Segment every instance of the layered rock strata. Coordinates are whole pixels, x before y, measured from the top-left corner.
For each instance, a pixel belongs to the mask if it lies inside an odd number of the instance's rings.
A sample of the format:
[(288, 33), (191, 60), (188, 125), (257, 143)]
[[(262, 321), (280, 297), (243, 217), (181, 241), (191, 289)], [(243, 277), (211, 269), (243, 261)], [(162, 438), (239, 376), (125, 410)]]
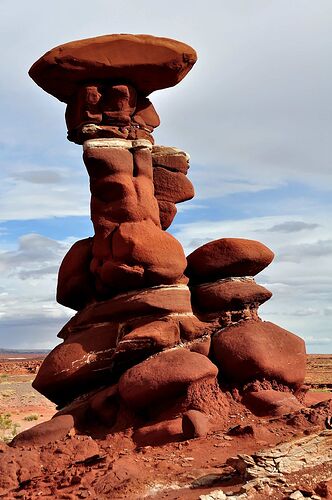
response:
[[(244, 404), (254, 413), (265, 415), (302, 407), (296, 396), (304, 380), (305, 350), (303, 341), (293, 334), (258, 318), (258, 307), (271, 297), (271, 292), (255, 282), (254, 276), (271, 263), (274, 254), (264, 245), (256, 241), (232, 238), (225, 238), (205, 244), (186, 258), (180, 243), (166, 231), (176, 215), (176, 204), (192, 198), (195, 190), (188, 178), (189, 156), (180, 149), (154, 145), (153, 131), (159, 124), (159, 118), (148, 96), (152, 91), (175, 85), (187, 74), (196, 60), (195, 50), (177, 41), (145, 35), (108, 35), (70, 43), (51, 50), (32, 66), (29, 74), (42, 88), (67, 104), (66, 119), (69, 140), (83, 145), (83, 160), (90, 178), (91, 212), (94, 235), (75, 243), (64, 258), (59, 271), (57, 293), (57, 302), (78, 311), (57, 335), (63, 340), (45, 359), (33, 384), (35, 388), (58, 405), (59, 411), (52, 423), (41, 424), (35, 432), (35, 438), (49, 434), (51, 439), (74, 428), (81, 433), (90, 433), (97, 427), (106, 427), (108, 433), (133, 426), (135, 442), (158, 444), (166, 441), (206, 435), (213, 421), (227, 417), (231, 390), (237, 390)], [(34, 438), (34, 430), (17, 438), (17, 444)]]

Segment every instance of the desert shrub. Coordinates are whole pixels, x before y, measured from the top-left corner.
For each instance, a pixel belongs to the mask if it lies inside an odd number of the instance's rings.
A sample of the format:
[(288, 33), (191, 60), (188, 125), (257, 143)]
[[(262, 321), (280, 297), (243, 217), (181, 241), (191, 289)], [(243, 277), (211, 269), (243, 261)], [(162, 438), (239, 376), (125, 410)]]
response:
[(27, 421), (34, 421), (39, 419), (39, 415), (37, 414), (30, 414), (32, 415), (28, 415), (24, 417), (24, 420)]
[(10, 442), (14, 437), (17, 433), (19, 425), (13, 422), (9, 413), (4, 413), (6, 414), (0, 414), (0, 440), (4, 441), (5, 442)]
[(9, 413), (5, 413), (7, 414), (0, 414), (0, 430), (4, 431), (10, 429), (12, 425), (12, 421)]

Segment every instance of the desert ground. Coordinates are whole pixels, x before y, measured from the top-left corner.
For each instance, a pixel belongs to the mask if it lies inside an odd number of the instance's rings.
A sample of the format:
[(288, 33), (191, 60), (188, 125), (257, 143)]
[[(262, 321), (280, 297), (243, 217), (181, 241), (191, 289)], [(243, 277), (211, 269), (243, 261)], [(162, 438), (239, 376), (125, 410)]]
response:
[[(248, 414), (245, 420), (237, 415), (235, 406), (230, 418), (230, 427), (237, 428), (240, 432), (219, 433), (216, 429), (204, 439), (195, 439), (183, 442), (169, 443), (159, 447), (145, 446), (134, 449), (128, 435), (123, 435), (109, 441), (103, 437), (103, 444), (98, 453), (90, 456), (88, 442), (82, 457), (68, 467), (63, 461), (54, 463), (54, 470), (44, 472), (44, 479), (34, 479), (25, 483), (24, 488), (11, 498), (124, 498), (133, 499), (146, 498), (175, 500), (188, 499), (210, 500), (224, 497), (212, 496), (220, 489), (228, 495), (242, 495), (248, 482), (240, 472), (243, 465), (239, 464), (237, 474), (229, 463), (230, 457), (254, 455), (258, 451), (272, 448), (286, 442), (297, 443), (298, 439), (310, 439), (316, 429), (318, 437), (322, 431), (322, 413), (326, 408), (315, 410), (316, 421), (309, 427), (303, 415), (263, 420)], [(18, 432), (49, 419), (56, 411), (55, 406), (32, 388), (31, 384), (44, 356), (7, 354), (0, 359), (0, 427), (1, 439), (7, 442)], [(301, 491), (304, 498), (330, 498), (327, 485), (332, 476), (330, 457), (327, 462), (304, 467), (284, 475), (276, 480), (284, 481), (281, 488), (272, 488), (270, 494), (263, 488), (261, 493), (256, 487), (255, 493), (243, 498), (263, 499), (267, 496), (277, 499), (290, 498), (291, 492)], [(331, 397), (332, 385), (332, 355), (318, 355), (309, 355), (306, 382), (310, 388), (306, 396), (307, 404), (314, 405)], [(101, 484), (99, 493), (91, 489), (91, 484)], [(114, 481), (118, 481), (120, 476), (121, 487), (114, 489)], [(63, 452), (58, 445), (55, 452), (60, 458)], [(109, 481), (103, 482), (105, 474)], [(127, 480), (133, 476), (135, 481)]]

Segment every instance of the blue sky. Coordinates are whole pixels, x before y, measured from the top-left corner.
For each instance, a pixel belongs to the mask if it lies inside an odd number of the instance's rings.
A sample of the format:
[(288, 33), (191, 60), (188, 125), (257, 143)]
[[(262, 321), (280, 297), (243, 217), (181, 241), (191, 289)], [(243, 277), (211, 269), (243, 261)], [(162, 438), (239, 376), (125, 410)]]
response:
[(188, 253), (204, 242), (221, 237), (243, 237), (261, 240), (277, 253), (275, 261), (256, 278), (275, 294), (261, 309), (261, 316), (305, 338), (309, 352), (332, 352), (331, 324), (332, 254), (331, 192), (332, 82), (332, 5), (330, 1), (292, 0), (215, 0), (159, 3), (145, 0), (121, 2), (96, 0), (93, 5), (85, 0), (58, 1), (53, 4), (36, 0), (19, 4), (2, 0), (0, 7), (2, 59), (0, 141), (0, 347), (33, 348), (53, 347), (57, 342), (56, 333), (73, 312), (55, 303), (57, 269), (66, 251), (74, 241), (92, 234), (89, 212), (88, 180), (81, 158), (81, 147), (67, 142), (64, 120), (64, 105), (38, 88), (27, 75), (28, 68), (47, 50), (67, 41), (110, 33), (147, 33), (179, 39), (193, 46), (198, 52), (199, 61), (182, 83), (176, 87), (152, 94), (151, 98), (161, 118), (161, 125), (155, 132), (156, 143), (184, 148), (191, 156), (190, 177), (196, 188), (196, 198), (178, 206), (178, 214), (170, 230), (182, 243)]

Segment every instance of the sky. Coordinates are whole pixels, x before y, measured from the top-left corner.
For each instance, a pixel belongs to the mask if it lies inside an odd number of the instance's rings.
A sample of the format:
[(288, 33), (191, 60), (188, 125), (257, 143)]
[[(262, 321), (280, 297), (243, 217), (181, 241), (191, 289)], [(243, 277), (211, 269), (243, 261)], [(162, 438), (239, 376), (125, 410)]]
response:
[(305, 339), (309, 353), (332, 353), (332, 285), (332, 171), (331, 167), (332, 107), (332, 2), (328, 0), (254, 0), (156, 1), (70, 0), (17, 2), (0, 0), (1, 69), (0, 102), (0, 348), (50, 348), (58, 343), (57, 332), (75, 312), (56, 303), (55, 294), (58, 268), (66, 252), (75, 241), (93, 235), (89, 214), (88, 178), (81, 158), (81, 147), (67, 141), (64, 120), (65, 105), (40, 89), (26, 74), (30, 66), (50, 48), (69, 41), (112, 33), (144, 33), (178, 39), (194, 47), (198, 54), (198, 63), (178, 86), (153, 93), (150, 97), (161, 118), (161, 125), (154, 133), (156, 143), (185, 149), (191, 156), (190, 178), (196, 187), (195, 199), (178, 206), (178, 214), (170, 230), (183, 245), (187, 254), (205, 242), (224, 237), (239, 237), (260, 240), (276, 253), (275, 261), (257, 276), (257, 282), (273, 291), (273, 298), (260, 308), (261, 317), (293, 332)]

